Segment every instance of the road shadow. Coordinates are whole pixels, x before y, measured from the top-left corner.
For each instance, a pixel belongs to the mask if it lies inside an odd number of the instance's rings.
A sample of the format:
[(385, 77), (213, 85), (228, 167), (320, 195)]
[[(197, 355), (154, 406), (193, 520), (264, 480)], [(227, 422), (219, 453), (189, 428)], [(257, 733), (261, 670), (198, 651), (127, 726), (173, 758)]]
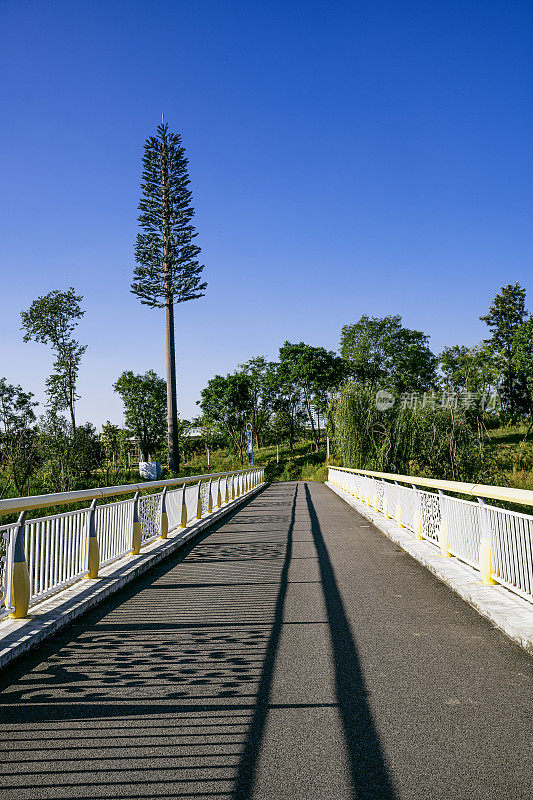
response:
[(336, 699), (342, 723), (352, 783), (353, 797), (359, 800), (393, 800), (395, 793), (388, 772), (367, 699), (367, 693), (355, 643), (328, 551), (326, 546), (308, 485), (304, 485), (313, 538), (318, 558), (322, 587), (326, 608), (334, 662)]
[(269, 710), (271, 691), (276, 659), (279, 648), (283, 625), (284, 609), (288, 586), (288, 577), (292, 554), (296, 504), (298, 493), (298, 484), (296, 484), (292, 503), (291, 516), (288, 529), (284, 560), (280, 576), (279, 589), (275, 605), (273, 621), (261, 669), (255, 704), (249, 729), (239, 763), (232, 796), (232, 800), (246, 800), (252, 797), (264, 732)]

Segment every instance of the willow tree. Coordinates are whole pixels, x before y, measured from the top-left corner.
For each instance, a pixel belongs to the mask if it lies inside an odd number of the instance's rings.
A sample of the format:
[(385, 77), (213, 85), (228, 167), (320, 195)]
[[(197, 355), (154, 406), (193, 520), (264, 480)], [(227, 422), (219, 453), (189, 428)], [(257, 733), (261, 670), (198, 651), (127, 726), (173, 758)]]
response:
[(145, 140), (138, 223), (143, 231), (137, 234), (135, 253), (136, 266), (131, 291), (139, 297), (142, 303), (153, 308), (165, 308), (167, 388), (168, 444), (169, 467), (173, 470), (179, 469), (178, 425), (176, 387), (174, 305), (203, 296), (207, 284), (200, 281), (203, 268), (197, 259), (201, 249), (193, 243), (197, 233), (192, 223), (194, 209), (191, 203), (192, 194), (189, 189), (188, 162), (179, 134), (171, 133), (163, 118), (156, 135)]

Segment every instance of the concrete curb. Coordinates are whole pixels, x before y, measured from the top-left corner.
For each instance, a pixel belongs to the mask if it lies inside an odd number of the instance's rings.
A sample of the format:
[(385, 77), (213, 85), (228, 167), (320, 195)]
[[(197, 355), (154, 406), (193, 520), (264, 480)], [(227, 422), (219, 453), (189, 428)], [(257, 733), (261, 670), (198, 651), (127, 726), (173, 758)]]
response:
[(124, 587), (174, 553), (201, 532), (207, 529), (257, 494), (267, 483), (262, 483), (247, 493), (183, 529), (178, 528), (170, 531), (166, 540), (156, 539), (145, 546), (138, 556), (128, 555), (102, 568), (97, 579), (84, 579), (73, 584), (32, 607), (28, 618), (15, 620), (7, 619), (0, 622), (0, 669), (37, 646), (45, 639), (56, 634), (61, 629)]
[(394, 521), (386, 518), (332, 483), (326, 481), (325, 485), (351, 506), (411, 556), (428, 569), (440, 580), (525, 650), (533, 656), (533, 605), (500, 585), (490, 586), (481, 584), (479, 573), (455, 557), (447, 558), (440, 556), (438, 548), (428, 541), (415, 538), (413, 534), (401, 527)]

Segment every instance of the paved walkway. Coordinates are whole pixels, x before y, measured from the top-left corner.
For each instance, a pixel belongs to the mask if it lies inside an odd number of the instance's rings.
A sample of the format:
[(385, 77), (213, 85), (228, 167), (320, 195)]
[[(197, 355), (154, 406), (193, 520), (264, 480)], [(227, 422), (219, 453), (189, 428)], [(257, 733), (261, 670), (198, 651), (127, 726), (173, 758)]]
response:
[(519, 800), (531, 797), (531, 726), (532, 660), (323, 485), (299, 482), (273, 485), (183, 551), (18, 664), (6, 670), (0, 695), (2, 780), (0, 798), (40, 800), (44, 798), (193, 798), (197, 800), (331, 800), (414, 798), (422, 800)]

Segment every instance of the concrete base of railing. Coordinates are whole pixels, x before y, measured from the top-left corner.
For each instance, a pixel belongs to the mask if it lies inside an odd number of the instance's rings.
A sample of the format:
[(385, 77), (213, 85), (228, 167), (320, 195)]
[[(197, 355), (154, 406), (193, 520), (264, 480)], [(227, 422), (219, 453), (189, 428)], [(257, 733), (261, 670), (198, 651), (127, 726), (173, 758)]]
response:
[(500, 585), (487, 586), (482, 583), (481, 574), (454, 557), (443, 558), (438, 547), (424, 539), (419, 539), (412, 533), (359, 500), (352, 495), (329, 482), (325, 482), (327, 486), (372, 523), (377, 528), (430, 571), (477, 611), (529, 653), (533, 655), (533, 605)]
[(180, 527), (168, 532), (166, 539), (157, 538), (143, 547), (139, 555), (128, 555), (101, 569), (98, 578), (82, 580), (30, 608), (28, 619), (6, 619), (0, 622), (0, 668), (39, 645), (45, 639), (54, 635), (67, 625), (123, 588), (148, 570), (174, 553), (201, 532), (207, 529), (258, 493), (267, 483), (263, 483), (250, 491), (200, 519), (190, 523), (185, 529)]

